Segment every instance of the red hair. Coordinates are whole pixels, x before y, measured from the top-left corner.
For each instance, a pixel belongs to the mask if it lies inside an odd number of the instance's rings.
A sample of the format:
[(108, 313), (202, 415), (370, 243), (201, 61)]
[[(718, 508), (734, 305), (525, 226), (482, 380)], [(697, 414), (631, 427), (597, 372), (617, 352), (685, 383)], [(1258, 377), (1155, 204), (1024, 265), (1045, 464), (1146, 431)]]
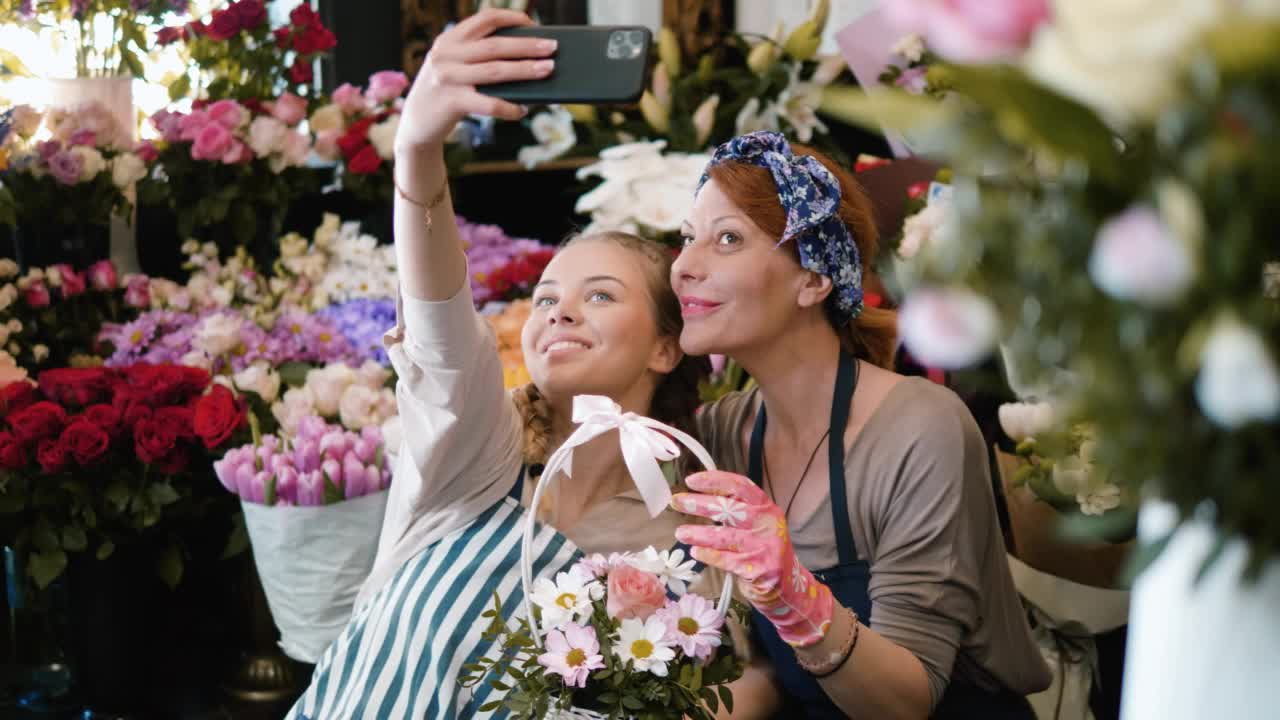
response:
[[(740, 162), (728, 161), (710, 167), (708, 174), (736, 207), (743, 211), (754, 223), (772, 237), (782, 238), (786, 225), (786, 214), (778, 197), (778, 190), (769, 169)], [(873, 265), (879, 249), (879, 240), (872, 204), (862, 187), (849, 171), (819, 152), (804, 145), (792, 144), (794, 154), (814, 157), (833, 173), (842, 188), (838, 214), (851, 233), (857, 246), (864, 279)], [(881, 308), (865, 307), (856, 319), (844, 324), (839, 323), (828, 307), (826, 317), (839, 337), (843, 348), (855, 356), (882, 367), (891, 369), (896, 348), (896, 313)], [(792, 256), (799, 265), (799, 250), (795, 242), (786, 244)]]

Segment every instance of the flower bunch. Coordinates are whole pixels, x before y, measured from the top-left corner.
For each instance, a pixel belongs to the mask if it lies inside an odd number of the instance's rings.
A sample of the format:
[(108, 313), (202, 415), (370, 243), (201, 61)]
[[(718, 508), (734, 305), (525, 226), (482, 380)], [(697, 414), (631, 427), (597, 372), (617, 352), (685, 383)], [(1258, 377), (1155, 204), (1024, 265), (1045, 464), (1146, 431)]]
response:
[(224, 487), (245, 501), (271, 506), (314, 506), (327, 505), (384, 491), (391, 482), (391, 469), (387, 463), (381, 431), (376, 427), (369, 427), (358, 433), (328, 424), (313, 416), (302, 423), (293, 437), (288, 440), (272, 435), (263, 435), (258, 442), (232, 449), (221, 459), (213, 463), (215, 473)]
[[(279, 400), (264, 395), (262, 399), (272, 402), (271, 411), (280, 426), (280, 434), (287, 438), (297, 433), (310, 416), (340, 422), (341, 426), (353, 431), (361, 431), (370, 427), (380, 427), (397, 414), (397, 405), (392, 383), (392, 373), (371, 359), (356, 369), (344, 363), (333, 363), (307, 370), (303, 384), (287, 389)], [(254, 382), (246, 382), (238, 375), (235, 381), (244, 389), (258, 390)]]
[(575, 212), (591, 215), (591, 223), (584, 232), (617, 230), (657, 237), (678, 231), (680, 224), (689, 214), (698, 182), (710, 158), (703, 154), (663, 153), (667, 141), (660, 140), (651, 142), (636, 142), (609, 148), (601, 152), (599, 161), (578, 171), (579, 179), (598, 176), (604, 181), (579, 198), (575, 205)]
[[(8, 162), (0, 175), (13, 198), (17, 221), (68, 226), (83, 225), (106, 225), (113, 214), (127, 214), (131, 207), (124, 190), (146, 176), (152, 157), (144, 147), (135, 152), (128, 132), (105, 106), (95, 101), (83, 104), (71, 110), (57, 109), (41, 114), (26, 105), (13, 107), (10, 117), (11, 127), (6, 137), (0, 139)], [(46, 139), (35, 139), (42, 126), (49, 133)]]
[(528, 295), (554, 254), (554, 248), (531, 239), (512, 238), (495, 225), (472, 223), (458, 217), (458, 227), (472, 274), (471, 284), (474, 301), (479, 305), (496, 300), (507, 300)]
[[(202, 370), (181, 366), (139, 364), (121, 368), (64, 368), (40, 372), (38, 389), (26, 380), (12, 383), (0, 390), (0, 470), (5, 480), (0, 489), (6, 512), (18, 517), (16, 534), (3, 539), (27, 555), (29, 571), (39, 587), (44, 587), (61, 573), (68, 561), (67, 552), (81, 552), (96, 544), (99, 559), (111, 554), (116, 544), (132, 536), (152, 531), (163, 518), (173, 517), (176, 523), (193, 511), (199, 496), (198, 485), (182, 479), (207, 467), (203, 455), (227, 442), (245, 424), (244, 407), (226, 396), (226, 388), (215, 387), (209, 394), (210, 376)], [(164, 579), (175, 585), (181, 573), (181, 555), (175, 567), (169, 562)]]
[(12, 260), (0, 259), (0, 345), (18, 365), (33, 373), (42, 368), (58, 367), (75, 363), (91, 363), (89, 358), (97, 352), (97, 335), (105, 322), (121, 320), (132, 315), (132, 310), (123, 304), (117, 272), (111, 260), (101, 260), (81, 272), (66, 264), (58, 264), (43, 268), (32, 268), (19, 277), (17, 265)]
[(317, 309), (356, 298), (394, 298), (396, 291), (395, 247), (388, 245), (379, 245), (377, 239), (361, 232), (359, 222), (343, 222), (337, 215), (326, 213), (321, 224), (316, 230), (310, 244), (301, 234), (291, 233), (280, 239), (281, 258), (274, 266), (273, 290), (282, 293), (282, 303)]
[(382, 336), (396, 324), (395, 301), (389, 298), (357, 298), (323, 308), (317, 314), (331, 322), (337, 330), (347, 338), (359, 358), (372, 360), (386, 367), (390, 362), (383, 344)]
[(392, 192), (391, 162), (394, 157), (393, 147), (404, 92), (409, 86), (409, 79), (404, 73), (396, 71), (380, 71), (370, 76), (366, 91), (345, 82), (335, 90), (329, 102), (316, 109), (310, 116), (310, 128), (316, 135), (317, 154), (326, 159), (338, 161), (341, 185), (366, 203), (380, 204), (390, 200)]
[[(226, 8), (215, 9), (208, 18), (160, 30), (159, 41), (164, 44), (180, 41), (184, 42), (199, 72), (203, 96), (211, 100), (232, 99), (249, 100), (273, 97), (282, 87), (299, 94), (312, 94), (313, 63), (336, 46), (336, 38), (308, 3), (302, 3), (290, 13), (288, 24), (273, 29), (269, 27), (267, 9), (263, 0), (234, 0)], [(169, 90), (173, 99), (186, 95), (190, 87), (185, 77)]]
[(507, 707), (515, 717), (539, 718), (563, 712), (588, 712), (602, 715), (712, 718), (722, 701), (731, 710), (732, 696), (726, 685), (741, 675), (741, 664), (734, 654), (724, 618), (709, 599), (688, 591), (688, 584), (697, 577), (692, 559), (686, 561), (682, 550), (660, 552), (651, 547), (640, 553), (589, 556), (555, 577), (535, 579), (530, 598), (546, 636), (540, 648), (528, 634), (527, 620), (515, 632), (506, 627), (500, 606), (495, 607), (493, 624), (485, 634), (502, 639), (503, 652), (497, 659), (482, 658), (469, 668), (464, 684), (476, 684), (488, 673), (512, 675), (517, 680), (508, 694), (485, 707)]

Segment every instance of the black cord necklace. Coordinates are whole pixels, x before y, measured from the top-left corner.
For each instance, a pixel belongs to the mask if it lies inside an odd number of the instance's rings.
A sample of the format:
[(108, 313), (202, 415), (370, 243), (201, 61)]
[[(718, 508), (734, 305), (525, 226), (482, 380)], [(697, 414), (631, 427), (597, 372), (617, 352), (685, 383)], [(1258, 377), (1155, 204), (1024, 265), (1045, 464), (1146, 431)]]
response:
[[(820, 448), (829, 437), (831, 432), (829, 427), (812, 451), (794, 491), (784, 510), (784, 518), (790, 523), (789, 515), (791, 508)], [(769, 487), (769, 494), (776, 504), (777, 498), (773, 490), (768, 470), (766, 443), (761, 442), (761, 463), (763, 471), (765, 484)]]

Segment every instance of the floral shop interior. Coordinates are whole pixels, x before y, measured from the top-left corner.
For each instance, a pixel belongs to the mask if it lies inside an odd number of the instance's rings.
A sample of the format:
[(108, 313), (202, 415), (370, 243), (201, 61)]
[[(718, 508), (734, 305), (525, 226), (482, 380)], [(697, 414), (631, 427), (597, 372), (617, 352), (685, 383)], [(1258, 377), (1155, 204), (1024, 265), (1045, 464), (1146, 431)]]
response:
[(0, 718), (76, 720), (443, 718), (1037, 718), (1041, 720), (1264, 719), (1280, 709), (1280, 464), (1280, 0), (0, 0)]

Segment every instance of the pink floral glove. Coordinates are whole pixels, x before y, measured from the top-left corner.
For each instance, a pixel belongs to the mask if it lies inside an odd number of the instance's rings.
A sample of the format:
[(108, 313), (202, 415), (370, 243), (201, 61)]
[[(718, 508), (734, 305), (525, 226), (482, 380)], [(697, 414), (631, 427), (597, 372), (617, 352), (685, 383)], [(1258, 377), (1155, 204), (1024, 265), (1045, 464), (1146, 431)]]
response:
[(795, 556), (783, 511), (758, 487), (746, 477), (722, 471), (708, 471), (689, 476), (685, 481), (689, 488), (701, 493), (677, 493), (672, 499), (672, 506), (679, 511), (709, 519), (722, 525), (681, 525), (676, 532), (677, 539), (692, 546), (692, 556), (699, 561), (734, 574), (742, 582), (744, 594), (759, 611), (773, 622), (781, 638), (795, 647), (811, 646), (823, 638), (831, 623), (834, 601), (829, 588), (814, 578)]

